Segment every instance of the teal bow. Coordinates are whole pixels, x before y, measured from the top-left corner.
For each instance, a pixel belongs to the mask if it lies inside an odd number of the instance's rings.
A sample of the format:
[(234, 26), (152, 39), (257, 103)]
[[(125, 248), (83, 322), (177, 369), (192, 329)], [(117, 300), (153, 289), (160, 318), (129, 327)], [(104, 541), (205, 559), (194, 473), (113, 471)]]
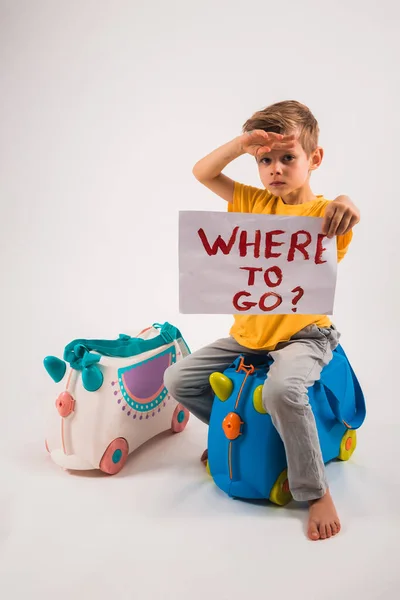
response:
[(82, 381), (85, 389), (92, 392), (97, 391), (102, 385), (104, 377), (97, 363), (101, 360), (101, 355), (91, 352), (82, 344), (78, 343), (71, 348), (66, 349), (64, 353), (64, 359), (70, 364), (73, 369), (82, 371)]

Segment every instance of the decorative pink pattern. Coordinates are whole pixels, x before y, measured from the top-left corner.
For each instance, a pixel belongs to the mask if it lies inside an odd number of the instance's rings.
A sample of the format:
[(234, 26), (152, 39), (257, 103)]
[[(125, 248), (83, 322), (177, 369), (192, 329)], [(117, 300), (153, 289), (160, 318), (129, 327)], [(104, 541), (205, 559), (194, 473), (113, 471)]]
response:
[(146, 361), (131, 366), (123, 370), (121, 377), (124, 385), (124, 393), (128, 395), (130, 399), (139, 404), (147, 404), (157, 399), (164, 390), (163, 375), (165, 371), (172, 363), (174, 358), (170, 352), (157, 355)]
[[(165, 399), (158, 407), (157, 412), (155, 407), (149, 407), (148, 412), (142, 412), (140, 416), (139, 415), (139, 420), (147, 419), (148, 420), (150, 416), (155, 417), (161, 412), (162, 408), (166, 406), (166, 401), (172, 397), (168, 394)], [(127, 404), (125, 399), (118, 397), (117, 402), (120, 406), (123, 401), (125, 403), (121, 406), (121, 410), (128, 416), (132, 416), (135, 420), (138, 413), (132, 407)], [(111, 381), (111, 386), (118, 385), (118, 381)], [(117, 396), (121, 392), (113, 391), (113, 394)]]

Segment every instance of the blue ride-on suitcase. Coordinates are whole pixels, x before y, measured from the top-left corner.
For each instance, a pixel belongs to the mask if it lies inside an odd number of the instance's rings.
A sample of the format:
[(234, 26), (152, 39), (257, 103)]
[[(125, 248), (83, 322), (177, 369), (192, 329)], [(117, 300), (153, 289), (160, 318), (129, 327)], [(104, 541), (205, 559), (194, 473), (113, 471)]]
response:
[[(213, 373), (210, 377), (210, 382), (215, 395), (209, 427), (208, 440), (208, 470), (218, 487), (232, 497), (247, 499), (268, 499), (278, 505), (286, 505), (292, 498), (288, 484), (286, 455), (281, 439), (262, 403), (262, 388), (273, 360), (267, 355), (263, 357), (241, 355), (222, 373)], [(320, 380), (308, 389), (309, 401), (315, 416), (324, 464), (334, 459), (348, 460), (356, 447), (356, 431), (363, 423), (366, 413), (364, 396), (359, 383), (341, 345), (334, 350), (332, 361), (322, 370)]]

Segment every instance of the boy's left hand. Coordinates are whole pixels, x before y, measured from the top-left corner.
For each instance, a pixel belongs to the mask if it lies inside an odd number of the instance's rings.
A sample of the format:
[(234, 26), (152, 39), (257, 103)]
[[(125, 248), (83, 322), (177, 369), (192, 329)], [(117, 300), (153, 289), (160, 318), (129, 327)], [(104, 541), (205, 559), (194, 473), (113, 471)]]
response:
[(322, 233), (329, 238), (339, 235), (343, 235), (349, 232), (360, 220), (360, 212), (347, 195), (340, 195), (327, 205), (324, 217), (322, 229)]

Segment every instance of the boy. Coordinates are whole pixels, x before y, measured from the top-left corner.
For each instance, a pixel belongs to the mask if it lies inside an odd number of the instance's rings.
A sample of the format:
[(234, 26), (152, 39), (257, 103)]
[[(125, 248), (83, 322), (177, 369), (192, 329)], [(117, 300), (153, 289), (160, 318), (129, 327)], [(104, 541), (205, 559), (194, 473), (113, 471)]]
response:
[[(283, 441), (287, 457), (289, 486), (294, 499), (309, 502), (308, 537), (313, 540), (328, 538), (340, 532), (340, 522), (327, 484), (314, 416), (308, 402), (307, 389), (319, 379), (322, 368), (329, 363), (340, 335), (326, 315), (253, 315), (239, 314), (235, 316), (229, 337), (220, 339), (171, 366), (165, 373), (165, 386), (174, 397), (205, 423), (209, 422), (213, 398), (209, 380), (210, 373), (226, 369), (239, 354), (268, 353), (274, 360), (263, 388), (263, 403)], [(345, 255), (352, 238), (352, 228), (359, 220), (359, 212), (347, 196), (339, 196), (333, 201), (314, 195), (310, 187), (310, 174), (320, 166), (324, 150), (318, 146), (319, 125), (307, 107), (296, 101), (284, 101), (272, 105), (254, 114), (243, 126), (243, 134), (213, 151), (194, 166), (193, 173), (200, 182), (228, 202), (228, 211), (299, 216), (323, 217), (322, 232), (330, 238), (337, 235), (337, 254), (339, 262)], [(228, 163), (246, 153), (255, 157), (264, 190), (237, 183), (222, 173)], [(201, 460), (208, 459), (206, 450)]]

